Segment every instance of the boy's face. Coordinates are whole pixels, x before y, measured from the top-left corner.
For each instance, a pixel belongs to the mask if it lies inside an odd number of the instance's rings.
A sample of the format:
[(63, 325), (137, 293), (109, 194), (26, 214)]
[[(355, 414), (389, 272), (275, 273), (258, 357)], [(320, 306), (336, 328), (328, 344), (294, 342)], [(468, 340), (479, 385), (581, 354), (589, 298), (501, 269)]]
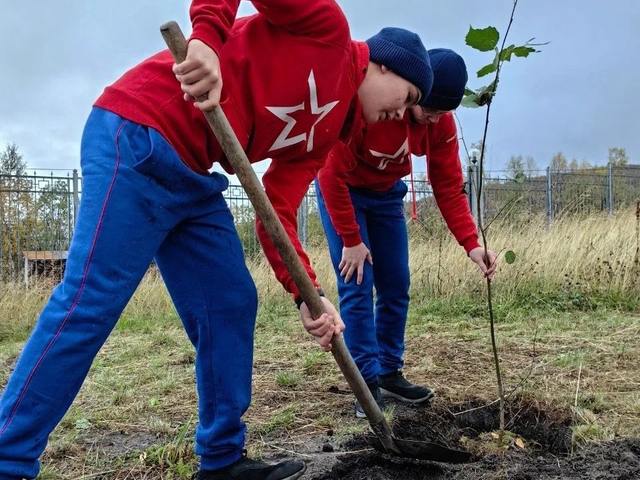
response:
[(366, 76), (358, 91), (359, 98), (362, 106), (364, 118), (367, 123), (374, 123), (379, 121), (395, 119), (400, 121), (403, 117), (406, 109), (416, 104), (420, 98), (420, 90), (411, 83), (385, 67), (371, 62)]
[(411, 107), (411, 115), (416, 122), (422, 124), (432, 123), (433, 124), (438, 122), (442, 116), (449, 112), (448, 111), (442, 110), (436, 110), (416, 105)]

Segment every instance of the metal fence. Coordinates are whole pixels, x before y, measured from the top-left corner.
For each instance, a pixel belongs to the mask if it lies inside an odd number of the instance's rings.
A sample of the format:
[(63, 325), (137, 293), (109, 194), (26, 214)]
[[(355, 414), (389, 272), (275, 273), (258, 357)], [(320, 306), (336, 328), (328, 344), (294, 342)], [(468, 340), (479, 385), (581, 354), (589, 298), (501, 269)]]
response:
[[(472, 165), (468, 170), (465, 188), (474, 215), (483, 214), (485, 219), (490, 219), (500, 212), (504, 217), (515, 221), (535, 215), (545, 215), (549, 222), (564, 215), (577, 215), (601, 212), (612, 214), (617, 210), (632, 205), (640, 198), (640, 166), (615, 167), (611, 166), (578, 171), (555, 172), (549, 171), (528, 171), (515, 175), (502, 171), (485, 172), (481, 202), (477, 202), (478, 168)], [(25, 273), (24, 251), (63, 251), (68, 249), (70, 242), (82, 192), (82, 182), (77, 170), (61, 173), (44, 175), (36, 173), (22, 176), (0, 175), (0, 281), (21, 278)], [(247, 256), (259, 255), (260, 249), (256, 236), (254, 211), (242, 187), (233, 184), (224, 194), (235, 219), (236, 226)], [(407, 218), (416, 217), (424, 227), (430, 220), (438, 217), (430, 183), (425, 180), (407, 181), (409, 189), (406, 201)], [(319, 217), (315, 191), (312, 184), (299, 209), (298, 225), (301, 241), (306, 245), (312, 245), (325, 241)], [(423, 228), (422, 233), (430, 234), (431, 228)]]
[(73, 228), (77, 214), (81, 189), (81, 181), (76, 170), (62, 174), (41, 175), (36, 172), (32, 175), (0, 175), (0, 280), (18, 278), (23, 272), (23, 251), (62, 251), (68, 248), (73, 232)]
[(582, 170), (556, 172), (548, 168), (543, 171), (527, 171), (515, 174), (503, 171), (485, 172), (482, 194), (479, 203), (477, 197), (477, 187), (479, 183), (479, 169), (473, 165), (467, 171), (469, 199), (475, 217), (481, 213), (487, 221), (499, 214), (515, 218), (538, 214), (545, 215), (549, 223), (559, 217), (570, 215), (586, 215), (602, 212), (612, 215), (615, 211), (635, 205), (640, 198), (640, 165), (616, 166), (609, 164), (608, 166)]

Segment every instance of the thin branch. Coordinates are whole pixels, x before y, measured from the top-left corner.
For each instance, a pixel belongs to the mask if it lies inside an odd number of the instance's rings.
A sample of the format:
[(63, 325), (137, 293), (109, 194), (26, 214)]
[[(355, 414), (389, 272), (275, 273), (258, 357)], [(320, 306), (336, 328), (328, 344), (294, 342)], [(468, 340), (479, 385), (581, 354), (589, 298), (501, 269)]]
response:
[(463, 411), (459, 412), (451, 412), (454, 417), (462, 415), (489, 407), (499, 402), (500, 400), (501, 399), (497, 399), (489, 403)]
[[(518, 0), (514, 0), (513, 6), (510, 19), (504, 36), (500, 51), (499, 58), (500, 59), (502, 58), (502, 53), (513, 22), (514, 18), (515, 11), (517, 6)], [(497, 84), (499, 75), (502, 64), (504, 60), (499, 60), (496, 73), (496, 88)]]
[[(487, 106), (484, 130), (482, 139), (479, 172), (479, 187), (477, 190), (477, 204), (481, 206), (482, 193), (484, 181), (484, 160), (491, 107), (493, 98), (497, 89), (501, 67), (503, 62), (502, 57), (502, 53), (514, 18), (515, 10), (517, 6), (518, 0), (514, 0), (513, 6), (508, 26), (506, 30), (498, 56), (499, 59), (491, 94), (487, 102)], [(486, 278), (487, 288), (487, 297), (490, 325), (490, 331), (492, 347), (498, 387), (498, 392), (500, 403), (500, 430), (505, 430), (505, 400), (503, 382), (497, 345), (495, 330), (495, 318), (493, 309), (492, 288), (491, 278)], [(489, 259), (486, 235), (486, 229), (483, 224), (483, 216), (480, 208), (478, 218), (478, 228), (481, 234), (484, 248), (485, 259)]]
[(458, 125), (458, 129), (460, 133), (460, 138), (462, 142), (467, 158), (467, 163), (470, 164), (471, 160), (471, 158), (465, 139), (462, 127), (462, 124), (460, 120), (457, 115), (456, 111), (454, 111), (454, 117)]
[(267, 442), (263, 439), (261, 437), (261, 443), (269, 448), (277, 450), (285, 453), (289, 455), (297, 457), (301, 457), (309, 459), (314, 458), (310, 455), (292, 451)]

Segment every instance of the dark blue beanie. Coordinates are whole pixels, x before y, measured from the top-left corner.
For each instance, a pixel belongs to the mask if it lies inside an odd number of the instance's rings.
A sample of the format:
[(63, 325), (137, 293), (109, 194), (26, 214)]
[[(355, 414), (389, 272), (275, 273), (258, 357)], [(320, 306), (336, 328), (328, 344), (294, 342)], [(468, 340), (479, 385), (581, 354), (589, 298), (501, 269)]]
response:
[(443, 48), (436, 48), (428, 51), (434, 76), (434, 83), (430, 94), (422, 104), (425, 107), (437, 110), (449, 111), (457, 108), (461, 103), (468, 77), (465, 63), (461, 56), (452, 50)]
[(433, 82), (433, 75), (427, 50), (417, 34), (401, 28), (389, 27), (384, 29), (366, 41), (370, 52), (370, 61), (385, 66), (417, 87), (422, 95), (420, 105), (430, 93)]

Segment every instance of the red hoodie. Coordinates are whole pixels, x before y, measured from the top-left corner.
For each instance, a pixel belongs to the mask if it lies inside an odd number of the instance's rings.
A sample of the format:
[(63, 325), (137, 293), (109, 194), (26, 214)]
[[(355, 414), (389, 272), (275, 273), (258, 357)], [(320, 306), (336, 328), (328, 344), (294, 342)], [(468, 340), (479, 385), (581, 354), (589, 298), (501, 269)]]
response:
[[(219, 54), (223, 83), (221, 103), (232, 127), (251, 162), (272, 158), (272, 164), (263, 178), (264, 186), (300, 257), (314, 282), (315, 275), (298, 239), (295, 219), (297, 209), (309, 185), (335, 142), (350, 133), (346, 128), (346, 120), (358, 111), (356, 94), (368, 65), (368, 50), (365, 43), (351, 42), (349, 28), (342, 11), (334, 0), (253, 0), (258, 14), (234, 22), (239, 0), (193, 0), (190, 12), (193, 25), (192, 39), (202, 40)], [(195, 171), (205, 174), (217, 160), (228, 172), (232, 171), (202, 113), (184, 99), (180, 86), (172, 72), (173, 59), (166, 49), (139, 64), (106, 89), (95, 105), (114, 112), (127, 119), (157, 129), (177, 151), (184, 162)], [(298, 293), (275, 248), (260, 224), (258, 230), (264, 250), (279, 279), (289, 292)]]
[(467, 253), (479, 245), (477, 231), (463, 187), (463, 177), (459, 156), (457, 132), (453, 115), (450, 113), (442, 116), (437, 123), (422, 125), (408, 119), (408, 113), (403, 121), (387, 121), (369, 125), (350, 139), (347, 144), (339, 143), (331, 151), (324, 167), (319, 173), (318, 178), (325, 203), (333, 224), (346, 247), (355, 246), (362, 242), (353, 206), (349, 194), (349, 187), (362, 188), (383, 192), (390, 189), (394, 183), (411, 172), (411, 154), (427, 157), (428, 174), (438, 206), (450, 230)]

